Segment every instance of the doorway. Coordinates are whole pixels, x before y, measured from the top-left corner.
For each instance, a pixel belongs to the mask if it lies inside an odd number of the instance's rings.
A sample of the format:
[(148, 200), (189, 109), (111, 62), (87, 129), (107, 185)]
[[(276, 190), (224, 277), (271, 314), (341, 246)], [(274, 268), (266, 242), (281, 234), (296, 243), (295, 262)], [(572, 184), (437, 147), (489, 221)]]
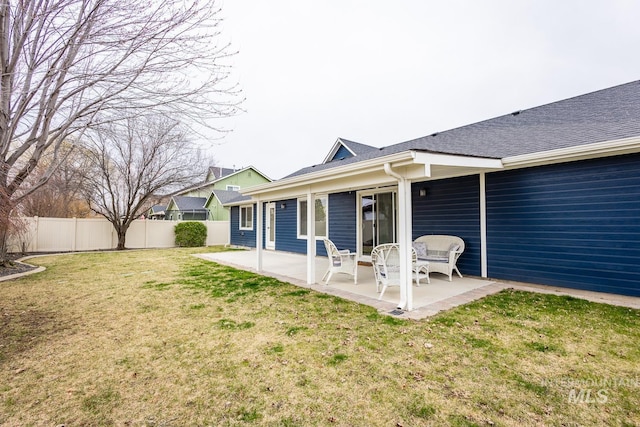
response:
[(361, 193), (359, 197), (359, 211), (360, 233), (359, 237), (360, 245), (360, 256), (369, 257), (373, 248), (380, 244), (396, 242), (397, 227), (396, 191), (386, 191), (386, 192), (370, 193)]
[(266, 219), (265, 242), (265, 249), (275, 250), (275, 243), (276, 233), (275, 235), (276, 227), (276, 203), (266, 203)]

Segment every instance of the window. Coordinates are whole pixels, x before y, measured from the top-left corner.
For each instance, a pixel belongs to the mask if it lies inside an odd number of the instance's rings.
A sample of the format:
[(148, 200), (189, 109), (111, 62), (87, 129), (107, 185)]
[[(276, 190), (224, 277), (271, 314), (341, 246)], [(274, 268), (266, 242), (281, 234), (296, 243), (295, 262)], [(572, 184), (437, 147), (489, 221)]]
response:
[(253, 230), (253, 205), (249, 205), (247, 206), (240, 206), (240, 214), (239, 229), (244, 230)]
[[(316, 196), (315, 203), (315, 234), (316, 238), (325, 238), (328, 234), (328, 200), (325, 194), (324, 196)], [(307, 238), (307, 198), (303, 199), (298, 199), (298, 238)]]
[(240, 190), (240, 186), (234, 185), (227, 185), (226, 188), (227, 191), (238, 191)]

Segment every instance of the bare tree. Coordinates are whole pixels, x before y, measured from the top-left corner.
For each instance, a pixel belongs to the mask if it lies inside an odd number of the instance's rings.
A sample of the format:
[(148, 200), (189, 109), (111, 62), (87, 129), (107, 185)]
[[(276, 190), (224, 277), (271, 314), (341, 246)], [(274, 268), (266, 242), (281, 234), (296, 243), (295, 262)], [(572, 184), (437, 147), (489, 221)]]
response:
[[(79, 141), (87, 130), (115, 120), (154, 112), (169, 113), (194, 127), (213, 127), (211, 119), (235, 114), (240, 100), (236, 86), (229, 82), (229, 68), (225, 61), (231, 53), (227, 44), (219, 44), (219, 9), (215, 0), (55, 0), (0, 0), (0, 195), (5, 206), (14, 206), (46, 182), (64, 158), (65, 152), (59, 149), (64, 140)], [(47, 150), (54, 154), (47, 168), (35, 168)], [(7, 217), (0, 220), (0, 238), (6, 235)]]
[(86, 170), (87, 194), (93, 210), (110, 221), (116, 230), (118, 238), (117, 249), (124, 249), (126, 233), (133, 220), (139, 217), (148, 206), (148, 201), (157, 193), (170, 191), (192, 184), (199, 179), (204, 166), (196, 147), (189, 144), (184, 131), (175, 120), (161, 117), (139, 117), (105, 125), (98, 131), (87, 134), (89, 155), (91, 167)]
[[(64, 153), (64, 160), (51, 175), (47, 182), (22, 200), (19, 207), (20, 214), (26, 216), (54, 217), (65, 218), (76, 217), (80, 218), (89, 216), (92, 212), (86, 200), (84, 189), (85, 184), (84, 179), (89, 160), (85, 149), (65, 141), (59, 149), (60, 153), (70, 149), (70, 153)], [(49, 168), (53, 157), (52, 153), (46, 153), (40, 160), (33, 175), (26, 180), (37, 179)]]

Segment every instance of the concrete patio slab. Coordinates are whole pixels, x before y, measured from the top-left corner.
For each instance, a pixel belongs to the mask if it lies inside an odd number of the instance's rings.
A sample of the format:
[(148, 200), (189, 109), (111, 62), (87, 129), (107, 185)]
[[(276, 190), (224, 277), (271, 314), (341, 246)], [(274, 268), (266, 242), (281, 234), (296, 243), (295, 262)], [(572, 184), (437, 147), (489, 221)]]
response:
[[(452, 282), (448, 282), (446, 276), (433, 272), (430, 276), (431, 284), (413, 285), (414, 299), (414, 310), (396, 316), (411, 319), (420, 319), (431, 316), (441, 311), (462, 305), (509, 288), (525, 291), (570, 296), (595, 302), (640, 309), (640, 297), (635, 297), (551, 286), (514, 282), (501, 282), (471, 277), (460, 278), (454, 275)], [(390, 288), (386, 290), (383, 298), (379, 300), (371, 266), (360, 265), (358, 269), (358, 284), (354, 284), (350, 276), (338, 274), (333, 276), (329, 286), (319, 283), (327, 268), (328, 259), (324, 257), (316, 257), (316, 283), (310, 286), (306, 282), (306, 255), (272, 251), (263, 251), (263, 270), (260, 274), (276, 278), (295, 285), (338, 296), (374, 307), (384, 314), (394, 312), (399, 299), (399, 288)], [(256, 272), (257, 255), (255, 250), (236, 250), (232, 251), (195, 255), (204, 259), (250, 271)]]
[[(353, 277), (341, 273), (333, 276), (329, 285), (322, 284), (321, 280), (328, 267), (328, 259), (324, 257), (316, 257), (316, 276), (315, 284), (309, 286), (306, 282), (306, 255), (281, 252), (263, 251), (262, 270), (260, 274), (278, 279), (295, 285), (338, 296), (374, 307), (380, 311), (388, 313), (395, 310), (400, 298), (400, 291), (398, 287), (391, 287), (386, 290), (381, 300), (377, 291), (372, 266), (362, 265), (358, 266), (358, 283), (354, 284)], [(414, 310), (400, 314), (399, 317), (418, 319), (433, 315), (440, 311), (473, 301), (484, 296), (497, 292), (508, 287), (492, 281), (467, 277), (461, 278), (454, 275), (452, 282), (449, 282), (447, 277), (438, 273), (431, 273), (431, 284), (413, 285), (413, 296)], [(196, 255), (204, 259), (250, 271), (256, 272), (257, 254), (255, 250), (237, 250), (231, 251)]]

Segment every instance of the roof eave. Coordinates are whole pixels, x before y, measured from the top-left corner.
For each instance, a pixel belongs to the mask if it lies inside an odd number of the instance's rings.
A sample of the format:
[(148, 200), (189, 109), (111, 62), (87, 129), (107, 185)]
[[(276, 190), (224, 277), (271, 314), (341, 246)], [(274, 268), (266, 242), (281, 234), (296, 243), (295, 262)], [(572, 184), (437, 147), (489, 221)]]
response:
[(486, 170), (497, 170), (503, 167), (500, 159), (496, 159), (434, 153), (417, 150), (408, 150), (401, 152), (326, 169), (292, 177), (270, 183), (252, 187), (240, 192), (246, 196), (263, 196), (276, 192), (281, 193), (293, 190), (298, 190), (304, 186), (310, 186), (329, 181), (343, 180), (369, 173), (383, 174), (384, 165), (388, 163), (395, 168), (399, 168), (405, 166), (413, 168), (413, 173), (408, 179), (418, 179), (431, 177), (431, 165), (439, 165)]
[(505, 157), (502, 161), (505, 167), (509, 169), (528, 167), (581, 160), (635, 153), (640, 152), (640, 136), (620, 139), (604, 141), (590, 144), (570, 147), (515, 156)]

